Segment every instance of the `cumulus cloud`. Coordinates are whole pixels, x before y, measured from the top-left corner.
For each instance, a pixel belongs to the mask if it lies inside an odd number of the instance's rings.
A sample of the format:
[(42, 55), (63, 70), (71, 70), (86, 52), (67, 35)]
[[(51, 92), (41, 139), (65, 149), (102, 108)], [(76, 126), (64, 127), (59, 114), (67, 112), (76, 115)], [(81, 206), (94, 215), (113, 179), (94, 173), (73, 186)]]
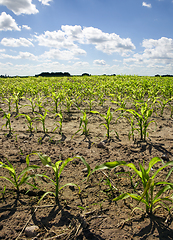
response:
[(135, 49), (135, 47), (130, 38), (120, 38), (120, 36), (114, 33), (110, 33), (112, 34), (102, 32), (100, 29), (92, 27), (87, 27), (83, 29), (83, 33), (86, 41), (86, 43), (95, 45), (96, 49), (108, 54), (111, 54), (117, 52), (121, 54), (126, 53), (124, 52), (129, 52)]
[(150, 64), (168, 64), (172, 63), (173, 65), (173, 39), (164, 37), (161, 38), (157, 40), (153, 39), (144, 39), (142, 43), (142, 46), (145, 48), (143, 54), (139, 54), (139, 53), (133, 55), (133, 57), (131, 58), (124, 59), (124, 62), (127, 63), (135, 63), (139, 64), (143, 63)]
[[(24, 14), (34, 14), (38, 13), (38, 10), (37, 10), (35, 5), (32, 2), (32, 0), (14, 0), (16, 1), (12, 0), (0, 0), (0, 5), (4, 5), (5, 6), (10, 10), (17, 15)], [(46, 3), (46, 0), (45, 1)]]
[(153, 7), (150, 5), (152, 4), (146, 4), (148, 3), (144, 2), (143, 1), (142, 6), (149, 8)]
[(50, 51), (47, 51), (42, 55), (39, 57), (46, 59), (44, 58), (53, 59), (66, 60), (77, 59), (79, 59), (75, 57), (81, 55), (86, 55), (86, 52), (82, 49), (65, 50), (54, 49), (50, 49)]
[(4, 12), (2, 12), (0, 16), (0, 31), (13, 31), (11, 30), (21, 31), (21, 29), (17, 24), (13, 18), (8, 14), (7, 14)]
[(53, 1), (51, 0), (39, 0), (39, 2), (40, 2), (44, 5), (50, 5), (49, 2)]
[(16, 38), (4, 38), (1, 40), (1, 44), (7, 47), (19, 47), (23, 46), (25, 47), (34, 46), (28, 39), (24, 38), (14, 39)]
[(27, 25), (22, 25), (22, 28), (27, 30), (31, 30), (31, 28)]
[(63, 30), (53, 31), (54, 32), (47, 31), (42, 34), (38, 36), (36, 34), (35, 38), (39, 45), (49, 47), (53, 47), (58, 49), (62, 48), (70, 50), (71, 49), (75, 48), (79, 48), (78, 44), (90, 44), (94, 45), (96, 49), (101, 51), (107, 54), (118, 53), (122, 55), (126, 53), (128, 53), (135, 49), (135, 45), (132, 42), (130, 38), (122, 38), (118, 35), (114, 33), (110, 33), (112, 34), (102, 32), (100, 29), (92, 27), (86, 27), (82, 29), (81, 26), (77, 25), (73, 26), (67, 25), (62, 25), (61, 28)]
[(95, 60), (92, 62), (96, 65), (102, 66), (107, 64), (106, 63), (104, 60)]
[(17, 59), (15, 60), (20, 59), (25, 59), (37, 61), (38, 59), (38, 57), (33, 54), (29, 52), (19, 52), (19, 54), (15, 56), (13, 55), (5, 54), (1, 53), (3, 54), (0, 54), (0, 58), (3, 59), (7, 58), (12, 59)]

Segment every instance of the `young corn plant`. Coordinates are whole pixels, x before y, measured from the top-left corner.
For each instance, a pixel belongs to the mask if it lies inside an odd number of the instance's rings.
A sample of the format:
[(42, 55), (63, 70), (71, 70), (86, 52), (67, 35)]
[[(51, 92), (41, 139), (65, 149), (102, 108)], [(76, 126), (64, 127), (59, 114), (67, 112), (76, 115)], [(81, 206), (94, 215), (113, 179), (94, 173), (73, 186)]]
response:
[(25, 122), (26, 126), (29, 128), (26, 130), (30, 132), (30, 137), (32, 134), (33, 129), (34, 131), (33, 125), (33, 121), (29, 115), (25, 114), (20, 114), (16, 117), (20, 116), (24, 116), (27, 122)]
[(161, 99), (157, 100), (158, 105), (159, 103), (159, 108), (158, 108), (160, 111), (160, 115), (163, 116), (163, 113), (165, 108), (168, 103), (169, 105), (169, 102), (173, 100), (173, 98), (169, 98), (167, 99), (159, 98)]
[[(146, 170), (145, 164), (141, 165), (139, 162), (139, 166), (140, 170), (137, 170), (136, 166), (132, 163), (126, 163), (125, 161), (121, 161), (107, 162), (97, 166), (92, 170), (88, 176), (90, 175), (97, 170), (112, 169), (118, 166), (124, 166), (128, 167), (133, 170), (135, 174), (137, 174), (139, 178), (139, 182), (141, 182), (143, 187), (143, 192), (138, 194), (136, 193), (130, 193), (126, 192), (121, 194), (117, 197), (112, 200), (116, 201), (129, 198), (129, 197), (137, 201), (137, 205), (133, 208), (133, 211), (137, 209), (139, 209), (143, 211), (142, 208), (137, 207), (140, 202), (144, 203), (144, 204), (146, 208), (146, 213), (148, 214), (152, 214), (157, 208), (162, 207), (167, 209), (170, 214), (170, 209), (169, 205), (164, 202), (173, 203), (173, 193), (172, 193), (168, 191), (173, 189), (173, 183), (171, 182), (167, 182), (167, 180), (170, 175), (172, 168), (169, 172), (165, 180), (166, 181), (157, 181), (156, 178), (159, 172), (160, 172), (165, 168), (173, 165), (173, 161), (168, 161), (170, 162), (164, 163), (160, 158), (156, 157), (155, 157), (150, 160), (148, 167)], [(153, 171), (153, 166), (159, 162), (162, 162), (163, 165), (155, 171)], [(169, 194), (165, 196), (166, 193)]]
[(47, 114), (48, 110), (46, 110), (44, 114), (44, 115), (38, 113), (39, 117), (35, 117), (36, 120), (41, 122), (42, 124), (44, 134), (45, 134), (49, 131), (48, 130), (45, 126), (45, 121)]
[(39, 112), (41, 115), (42, 113), (42, 109), (44, 108), (43, 105), (43, 100), (44, 100), (41, 96), (39, 97), (38, 97), (36, 101), (37, 101), (36, 105), (38, 106)]
[[(27, 98), (29, 101), (31, 105), (31, 108), (32, 113), (36, 112), (35, 111), (36, 105), (36, 99), (38, 98), (29, 97), (31, 98)], [(24, 105), (26, 106), (30, 106), (30, 105)]]
[(73, 103), (73, 101), (70, 97), (66, 97), (66, 98), (64, 102), (64, 103), (66, 107), (67, 112), (70, 113), (70, 110)]
[(86, 138), (89, 134), (89, 129), (87, 127), (88, 122), (88, 118), (86, 113), (87, 112), (82, 110), (78, 107), (77, 107), (81, 112), (81, 113), (84, 115), (80, 117), (80, 121), (79, 130), (76, 132), (75, 133), (72, 137), (79, 132), (82, 131), (81, 135), (85, 135)]
[(59, 124), (60, 125), (57, 125), (53, 131), (53, 132), (57, 130), (58, 128), (59, 130), (59, 132), (62, 136), (62, 130), (63, 116), (61, 111), (55, 115), (55, 120), (57, 116), (58, 117), (59, 117), (60, 120), (55, 122)]
[(40, 168), (39, 166), (35, 165), (30, 165), (29, 167), (29, 154), (26, 158), (26, 165), (27, 165), (24, 170), (23, 170), (17, 175), (16, 171), (12, 164), (6, 158), (7, 164), (4, 164), (4, 163), (0, 161), (0, 168), (4, 168), (4, 169), (8, 170), (10, 177), (0, 176), (0, 178), (4, 179), (13, 184), (13, 185), (17, 192), (17, 196), (19, 196), (20, 190), (20, 186), (24, 184), (28, 184), (29, 185), (33, 188), (37, 188), (36, 186), (28, 182), (29, 180), (30, 179), (35, 177), (37, 175), (33, 174), (30, 174), (30, 171)]
[[(158, 208), (162, 207), (167, 209), (170, 214), (170, 209), (168, 204), (164, 202), (173, 203), (173, 194), (168, 192), (173, 189), (173, 183), (165, 181), (159, 181), (155, 180), (157, 175), (160, 171), (168, 166), (169, 166), (173, 165), (173, 161), (167, 162), (168, 163), (163, 163), (163, 166), (156, 170), (155, 172), (151, 173), (150, 172), (154, 165), (160, 161), (162, 161), (160, 158), (156, 157), (152, 158), (149, 163), (147, 170), (145, 167), (145, 165), (143, 162), (143, 166), (139, 163), (140, 170), (137, 170), (137, 169), (133, 163), (125, 164), (126, 166), (130, 168), (138, 175), (143, 186), (143, 190), (142, 194), (132, 193), (124, 193), (113, 200), (116, 201), (123, 199), (129, 198), (135, 199), (137, 202), (136, 208), (135, 206), (133, 210), (139, 209), (143, 211), (142, 208), (137, 207), (139, 204), (141, 202), (145, 204), (147, 214), (153, 214), (154, 211)], [(166, 192), (167, 193), (169, 194), (165, 196)]]
[(21, 96), (20, 97), (20, 92), (16, 92), (18, 93), (14, 92), (13, 97), (13, 101), (14, 99), (13, 103), (15, 103), (16, 113), (17, 116), (19, 113), (19, 109), (22, 107), (19, 107), (19, 103)]
[[(143, 104), (140, 110), (141, 114), (140, 114), (136, 111), (132, 109), (123, 109), (123, 110), (132, 114), (137, 121), (137, 126), (138, 124), (139, 128), (135, 128), (136, 130), (140, 132), (140, 140), (142, 141), (146, 141), (146, 137), (148, 134), (147, 129), (149, 125), (153, 122), (156, 124), (157, 123), (153, 120), (149, 122), (148, 120), (151, 116), (153, 112), (153, 109), (150, 109), (147, 103)], [(118, 108), (120, 109), (116, 109), (115, 111), (122, 111), (122, 108)], [(133, 121), (133, 119), (130, 120)]]
[(104, 123), (99, 124), (105, 126), (107, 130), (107, 134), (106, 135), (109, 140), (110, 136), (110, 123), (112, 119), (113, 115), (113, 112), (110, 111), (111, 107), (109, 107), (109, 108), (106, 115), (104, 114), (102, 114), (97, 111), (91, 111), (91, 113), (98, 114), (105, 119), (106, 123), (107, 124)]
[(53, 92), (52, 92), (50, 97), (53, 101), (55, 105), (55, 113), (58, 113), (58, 107), (61, 102), (60, 100), (59, 102), (59, 98), (61, 101), (60, 96), (61, 93), (57, 94), (59, 93)]
[(11, 109), (12, 105), (11, 107), (12, 103), (12, 98), (13, 100), (12, 96), (7, 97), (9, 98), (5, 98), (5, 101), (7, 102), (5, 102), (8, 106), (8, 111), (11, 112)]
[(40, 153), (36, 153), (39, 157), (41, 161), (44, 166), (52, 168), (54, 172), (55, 176), (55, 180), (54, 180), (50, 177), (44, 174), (40, 175), (40, 177), (46, 178), (51, 181), (55, 188), (55, 192), (49, 191), (44, 194), (43, 195), (39, 201), (40, 202), (45, 196), (49, 194), (54, 195), (56, 204), (59, 204), (59, 193), (64, 187), (69, 186), (74, 186), (78, 188), (79, 190), (79, 195), (80, 193), (80, 188), (77, 184), (73, 183), (67, 183), (60, 187), (60, 178), (61, 174), (64, 169), (64, 168), (71, 160), (72, 162), (74, 158), (69, 158), (63, 161), (61, 160), (57, 161), (54, 165), (52, 162), (49, 156)]
[(9, 131), (9, 134), (8, 132), (7, 137), (10, 137), (12, 134), (11, 117), (11, 114), (9, 113), (4, 112), (0, 107), (0, 112), (1, 110), (4, 114), (3, 119), (7, 118), (6, 119), (6, 123), (2, 126), (2, 129), (5, 125), (7, 130), (8, 127)]
[(135, 141), (134, 132), (134, 131), (138, 129), (135, 128), (135, 122), (134, 124), (135, 117), (134, 116), (130, 117), (129, 117), (125, 115), (123, 116), (126, 117), (130, 124), (131, 130), (130, 130), (128, 135), (129, 141), (132, 136), (132, 140)]

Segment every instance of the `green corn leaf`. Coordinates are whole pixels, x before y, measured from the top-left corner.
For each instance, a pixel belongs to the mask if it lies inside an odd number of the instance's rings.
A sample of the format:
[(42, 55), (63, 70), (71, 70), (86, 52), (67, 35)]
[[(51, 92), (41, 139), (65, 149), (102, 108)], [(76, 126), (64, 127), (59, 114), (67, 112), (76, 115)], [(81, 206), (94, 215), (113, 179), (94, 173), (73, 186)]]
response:
[(33, 165), (26, 167), (19, 175), (17, 179), (17, 181), (20, 177), (21, 176), (26, 173), (32, 170), (40, 168), (40, 167), (36, 165)]
[(148, 170), (147, 168), (146, 172), (148, 175), (151, 169), (157, 162), (162, 161), (159, 157), (155, 157), (150, 160)]
[(126, 199), (130, 197), (128, 193), (124, 193), (119, 196), (113, 199), (113, 201), (116, 201)]
[(141, 171), (138, 171), (133, 163), (129, 163), (125, 165), (127, 166), (134, 170), (142, 180), (142, 175)]
[(15, 186), (16, 186), (15, 180), (14, 182), (12, 179), (11, 179), (7, 177), (1, 176), (0, 177), (1, 178), (2, 178), (10, 182)]
[(56, 197), (55, 193), (53, 192), (49, 192), (51, 191), (44, 193), (38, 202), (38, 204), (42, 201), (45, 196), (49, 194), (54, 195)]
[[(151, 178), (154, 179), (157, 174), (158, 173), (163, 169), (168, 166), (173, 165), (173, 161), (170, 161), (165, 164), (154, 173)], [(161, 159), (161, 161), (162, 161), (162, 160)]]
[(51, 167), (52, 165), (52, 163), (50, 157), (46, 155), (38, 153), (38, 155), (43, 165), (47, 167)]
[(64, 162), (63, 160), (61, 167), (60, 165), (60, 169), (59, 172), (58, 177), (60, 177), (61, 173), (66, 165), (69, 164), (67, 163), (71, 161), (75, 158), (67, 158)]
[(121, 165), (126, 165), (126, 162), (124, 161), (116, 161), (112, 162), (107, 162), (100, 165), (98, 165), (92, 170), (91, 174), (98, 170), (111, 169)]
[(14, 168), (2, 163), (1, 161), (0, 163), (0, 167), (1, 167), (8, 170), (9, 172), (15, 175), (16, 173), (15, 174), (15, 169)]
[(77, 158), (79, 158), (84, 164), (87, 168), (88, 176), (87, 176), (88, 178), (91, 172), (91, 167), (90, 166), (83, 157), (79, 156), (74, 157)]
[(173, 185), (172, 183), (172, 187), (169, 185), (164, 186), (159, 192), (158, 190), (158, 192), (155, 197), (154, 196), (153, 202), (159, 197), (160, 197), (161, 194), (171, 189), (173, 189)]
[(79, 186), (77, 184), (73, 183), (68, 183), (59, 188), (59, 191), (65, 187), (68, 186), (74, 186), (78, 188), (79, 190), (79, 195), (81, 191)]

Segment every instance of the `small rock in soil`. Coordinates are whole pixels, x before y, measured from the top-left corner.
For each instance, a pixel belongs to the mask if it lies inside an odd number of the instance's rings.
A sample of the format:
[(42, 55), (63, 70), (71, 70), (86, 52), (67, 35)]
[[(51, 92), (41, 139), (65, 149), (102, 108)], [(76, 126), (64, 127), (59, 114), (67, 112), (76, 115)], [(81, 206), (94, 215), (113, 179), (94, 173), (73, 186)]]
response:
[(163, 154), (161, 158), (166, 161), (170, 160), (169, 159), (168, 155), (167, 154)]
[(35, 237), (36, 236), (39, 229), (39, 227), (35, 225), (27, 227), (26, 227), (25, 231), (25, 235), (28, 237)]
[(105, 148), (105, 144), (102, 142), (101, 142), (97, 144), (97, 147), (100, 148)]

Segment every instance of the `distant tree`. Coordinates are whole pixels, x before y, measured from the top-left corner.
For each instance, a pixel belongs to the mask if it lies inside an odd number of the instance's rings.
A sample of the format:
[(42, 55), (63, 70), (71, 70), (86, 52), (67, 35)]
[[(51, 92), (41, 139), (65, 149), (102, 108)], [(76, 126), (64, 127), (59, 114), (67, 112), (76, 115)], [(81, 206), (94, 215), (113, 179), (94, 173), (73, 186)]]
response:
[(87, 73), (83, 73), (82, 76), (91, 76), (91, 74)]

